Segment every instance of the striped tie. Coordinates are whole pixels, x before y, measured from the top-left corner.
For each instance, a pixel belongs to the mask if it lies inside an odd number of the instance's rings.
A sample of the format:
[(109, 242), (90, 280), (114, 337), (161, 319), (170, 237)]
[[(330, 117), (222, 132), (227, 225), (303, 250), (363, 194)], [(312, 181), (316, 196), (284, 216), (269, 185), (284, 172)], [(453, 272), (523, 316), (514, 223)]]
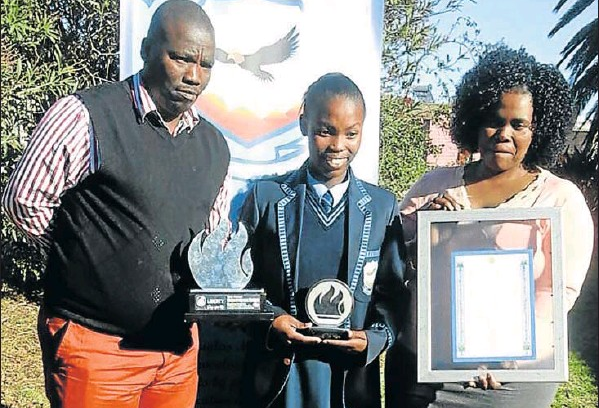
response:
[(327, 216), (331, 212), (333, 203), (333, 198), (331, 192), (327, 190), (327, 191), (321, 198), (321, 206)]

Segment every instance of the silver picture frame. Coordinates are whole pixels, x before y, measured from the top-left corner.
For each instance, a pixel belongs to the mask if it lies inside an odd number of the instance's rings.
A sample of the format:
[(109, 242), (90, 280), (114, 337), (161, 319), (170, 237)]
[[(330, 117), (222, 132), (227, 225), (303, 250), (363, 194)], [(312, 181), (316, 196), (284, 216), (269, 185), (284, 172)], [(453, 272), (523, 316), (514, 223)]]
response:
[[(514, 208), (510, 209), (484, 209), (453, 211), (418, 211), (417, 272), (417, 377), (419, 382), (459, 382), (468, 381), (486, 371), (492, 372), (500, 382), (566, 382), (568, 378), (567, 320), (565, 306), (561, 212), (559, 208)], [(545, 272), (543, 282), (538, 282), (533, 272), (539, 269), (551, 268), (550, 283)], [(515, 291), (503, 290), (502, 279), (511, 279), (510, 287), (518, 287)], [(535, 308), (535, 301), (550, 302), (550, 307)], [(510, 261), (522, 271), (512, 271)], [(541, 235), (544, 242), (535, 242)], [(469, 265), (464, 273), (464, 263)]]

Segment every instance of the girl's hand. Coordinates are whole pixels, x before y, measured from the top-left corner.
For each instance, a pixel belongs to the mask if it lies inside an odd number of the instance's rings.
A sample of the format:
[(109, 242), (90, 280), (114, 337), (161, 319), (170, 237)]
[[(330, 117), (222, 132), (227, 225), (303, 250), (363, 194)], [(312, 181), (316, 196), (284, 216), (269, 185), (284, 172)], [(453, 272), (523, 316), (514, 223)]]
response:
[(297, 332), (297, 329), (306, 328), (311, 326), (311, 323), (303, 323), (292, 316), (287, 314), (283, 314), (272, 321), (272, 330), (278, 334), (287, 344), (317, 344), (323, 342), (319, 337), (305, 336)]
[(349, 330), (347, 340), (323, 340), (323, 344), (337, 347), (342, 350), (350, 354), (358, 354), (362, 352), (366, 349), (367, 345), (367, 337), (365, 331)]

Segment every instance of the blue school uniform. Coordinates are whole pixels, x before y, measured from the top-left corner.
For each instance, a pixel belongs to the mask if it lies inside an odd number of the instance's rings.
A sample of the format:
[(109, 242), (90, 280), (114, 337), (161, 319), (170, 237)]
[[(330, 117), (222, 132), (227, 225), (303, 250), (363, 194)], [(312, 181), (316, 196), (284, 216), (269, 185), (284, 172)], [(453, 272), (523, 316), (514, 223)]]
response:
[[(290, 348), (270, 334), (268, 325), (254, 325), (246, 361), (243, 400), (247, 407), (319, 408), (380, 407), (380, 391), (378, 356), (394, 342), (408, 302), (408, 296), (404, 281), (404, 244), (396, 199), (391, 192), (357, 179), (349, 169), (346, 188), (337, 186), (337, 196), (329, 212), (321, 200), (322, 192), (310, 182), (307, 167), (305, 163), (301, 168), (278, 180), (261, 181), (255, 184), (242, 209), (241, 220), (249, 231), (254, 269), (251, 286), (265, 288), (268, 300), (277, 317), (282, 314), (292, 314), (301, 321), (308, 322), (304, 307), (304, 299), (308, 288), (323, 278), (337, 278), (347, 283), (354, 298), (354, 309), (344, 327), (356, 330), (365, 330), (368, 341), (366, 350), (356, 356), (322, 345)], [(286, 357), (293, 362), (289, 365), (283, 364)]]

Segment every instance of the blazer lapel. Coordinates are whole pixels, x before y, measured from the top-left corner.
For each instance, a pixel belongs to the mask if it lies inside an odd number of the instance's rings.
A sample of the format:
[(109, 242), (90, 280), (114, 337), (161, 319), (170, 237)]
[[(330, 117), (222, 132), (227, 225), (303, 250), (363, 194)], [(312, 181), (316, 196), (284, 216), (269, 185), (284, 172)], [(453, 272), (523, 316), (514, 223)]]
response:
[(299, 240), (302, 228), (306, 185), (302, 181), (304, 172), (302, 167), (297, 171), (292, 173), (288, 179), (281, 186), (285, 195), (277, 204), (277, 227), (282, 261), (285, 274), (285, 284), (288, 294), (290, 313), (297, 316), (297, 306), (295, 300), (295, 294), (298, 280), (297, 273), (297, 265), (299, 246)]
[(371, 196), (366, 191), (361, 182), (350, 173), (350, 184), (348, 190), (349, 213), (348, 228), (348, 284), (353, 295), (357, 286), (363, 267), (366, 256), (372, 221), (372, 215), (369, 204), (371, 200)]

